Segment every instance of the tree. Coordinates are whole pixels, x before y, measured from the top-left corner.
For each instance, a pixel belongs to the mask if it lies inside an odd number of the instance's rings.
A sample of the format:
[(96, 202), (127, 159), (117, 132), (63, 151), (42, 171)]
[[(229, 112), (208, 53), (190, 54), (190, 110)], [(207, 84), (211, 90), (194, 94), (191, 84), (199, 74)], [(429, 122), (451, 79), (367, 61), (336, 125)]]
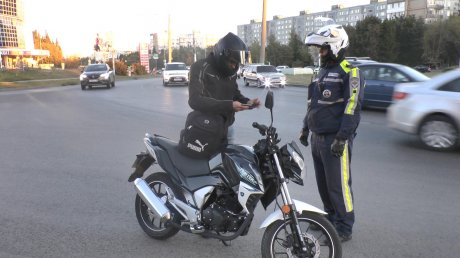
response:
[(380, 24), (381, 22), (379, 18), (372, 16), (367, 16), (364, 20), (357, 22), (356, 26), (356, 30), (354, 44), (356, 56), (367, 56), (372, 58), (378, 60), (378, 49), (380, 33)]
[(290, 57), (292, 61), (291, 60), (290, 66), (293, 67), (303, 67), (307, 65), (311, 65), (313, 64), (313, 60), (308, 50), (308, 48), (304, 43), (294, 31), (293, 32), (292, 30), (290, 39), (288, 45), (290, 49), (291, 55)]
[(416, 65), (422, 62), (423, 44), (424, 23), (421, 18), (417, 19), (413, 16), (403, 17), (396, 19), (396, 37), (399, 43), (398, 62), (406, 65), (412, 66)]
[(254, 63), (254, 60), (259, 60), (260, 58), (260, 44), (257, 42), (253, 42), (249, 48), (250, 54), (250, 62), (253, 63)]
[(384, 20), (380, 26), (380, 33), (378, 37), (377, 54), (376, 60), (383, 62), (397, 62), (399, 51), (398, 53), (399, 46), (398, 41), (396, 38), (396, 22), (393, 20)]
[(47, 34), (43, 37), (35, 30), (32, 32), (33, 36), (34, 48), (37, 49), (42, 49), (47, 50), (50, 52), (50, 56), (45, 58), (41, 59), (41, 62), (46, 63), (52, 63), (57, 66), (61, 64), (63, 61), (63, 57), (62, 50), (56, 38), (56, 42), (54, 42), (50, 39), (50, 38), (48, 34)]

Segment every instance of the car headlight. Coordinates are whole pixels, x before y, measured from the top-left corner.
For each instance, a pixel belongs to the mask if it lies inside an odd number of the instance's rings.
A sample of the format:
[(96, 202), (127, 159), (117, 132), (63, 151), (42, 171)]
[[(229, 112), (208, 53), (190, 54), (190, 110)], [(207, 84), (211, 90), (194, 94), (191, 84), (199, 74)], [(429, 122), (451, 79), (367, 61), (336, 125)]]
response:
[(109, 78), (109, 74), (107, 73), (103, 73), (105, 74), (101, 74), (100, 77), (103, 79), (107, 80)]
[(80, 80), (83, 80), (87, 78), (87, 75), (85, 74), (81, 74), (80, 76)]

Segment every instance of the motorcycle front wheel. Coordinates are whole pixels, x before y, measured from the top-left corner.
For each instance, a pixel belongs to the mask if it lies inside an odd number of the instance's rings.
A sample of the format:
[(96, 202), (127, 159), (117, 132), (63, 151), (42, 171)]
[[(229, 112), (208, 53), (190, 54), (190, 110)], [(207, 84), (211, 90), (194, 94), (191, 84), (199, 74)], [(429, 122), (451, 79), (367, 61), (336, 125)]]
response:
[[(159, 219), (154, 217), (153, 213), (139, 196), (140, 195), (136, 195), (135, 206), (136, 216), (140, 226), (146, 234), (153, 238), (163, 240), (172, 237), (180, 230), (174, 227), (167, 226)], [(160, 198), (165, 198), (168, 194), (166, 190), (167, 188), (171, 190), (177, 199), (178, 198), (183, 199), (183, 195), (180, 190), (171, 180), (169, 176), (166, 173), (158, 172), (148, 176), (145, 180), (155, 194)], [(175, 214), (176, 219), (178, 215), (179, 214)], [(171, 211), (173, 214), (174, 212), (172, 209)]]
[(311, 257), (316, 258), (321, 257), (338, 258), (342, 257), (342, 250), (340, 241), (337, 233), (333, 225), (322, 215), (308, 212), (305, 212), (298, 216), (299, 226), (301, 230), (303, 238), (307, 245), (307, 252), (302, 252), (300, 249), (293, 246), (294, 240), (294, 235), (292, 234), (291, 225), (293, 221), (289, 219), (285, 221), (279, 220), (271, 224), (266, 230), (263, 236), (262, 241), (261, 250), (263, 258), (288, 257)]

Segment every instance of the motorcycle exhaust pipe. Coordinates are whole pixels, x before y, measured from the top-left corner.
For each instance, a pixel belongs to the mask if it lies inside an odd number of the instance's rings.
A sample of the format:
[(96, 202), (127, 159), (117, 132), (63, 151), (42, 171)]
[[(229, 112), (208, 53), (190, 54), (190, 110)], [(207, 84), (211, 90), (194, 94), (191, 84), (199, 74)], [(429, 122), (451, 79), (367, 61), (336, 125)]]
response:
[(171, 214), (169, 210), (165, 205), (161, 199), (154, 193), (145, 180), (141, 178), (138, 178), (134, 180), (135, 189), (142, 200), (146, 203), (149, 208), (154, 214), (157, 217), (163, 222), (171, 219)]

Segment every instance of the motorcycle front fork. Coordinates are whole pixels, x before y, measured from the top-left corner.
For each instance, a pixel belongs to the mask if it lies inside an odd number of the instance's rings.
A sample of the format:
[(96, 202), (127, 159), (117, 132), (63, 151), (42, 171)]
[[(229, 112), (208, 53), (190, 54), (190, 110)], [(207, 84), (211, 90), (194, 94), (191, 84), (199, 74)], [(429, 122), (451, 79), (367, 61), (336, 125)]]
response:
[(294, 235), (294, 246), (300, 247), (303, 253), (307, 252), (307, 245), (302, 235), (302, 232), (299, 225), (296, 208), (290, 196), (286, 181), (280, 165), (278, 157), (276, 153), (272, 155), (274, 155), (274, 159), (281, 182), (281, 193), (284, 205), (288, 205), (290, 208), (289, 216), (293, 222), (290, 225), (292, 234)]

